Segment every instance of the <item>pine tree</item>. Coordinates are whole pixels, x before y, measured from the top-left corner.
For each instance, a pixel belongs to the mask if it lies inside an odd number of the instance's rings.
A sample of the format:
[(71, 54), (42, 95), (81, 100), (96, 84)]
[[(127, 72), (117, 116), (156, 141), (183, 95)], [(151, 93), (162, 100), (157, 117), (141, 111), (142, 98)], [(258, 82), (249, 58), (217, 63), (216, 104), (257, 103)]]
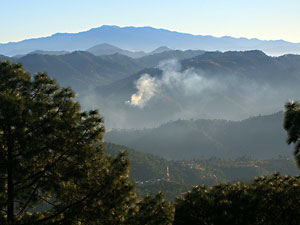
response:
[(74, 100), (74, 92), (69, 88), (62, 88), (44, 73), (39, 73), (32, 78), (30, 74), (26, 72), (20, 64), (12, 64), (4, 61), (0, 66), (0, 218), (0, 224), (121, 224), (126, 220), (126, 216), (131, 204), (135, 202), (134, 186), (130, 182), (128, 177), (129, 171), (129, 163), (125, 153), (121, 153), (115, 158), (105, 155), (102, 142), (102, 135), (104, 131), (103, 120), (96, 111), (82, 111), (79, 104)]
[(300, 106), (298, 102), (291, 101), (286, 103), (285, 106), (284, 122), (283, 126), (284, 128), (287, 132), (288, 138), (287, 137), (287, 142), (289, 145), (293, 143), (294, 143), (294, 154), (296, 162), (299, 168), (300, 168)]
[(166, 200), (164, 195), (160, 192), (155, 195), (149, 195), (145, 196), (143, 200), (140, 201), (135, 204), (135, 208), (133, 206), (129, 212), (129, 217), (127, 223), (129, 225), (142, 225), (140, 224), (147, 225), (172, 225), (174, 220), (175, 209), (173, 204), (167, 201)]

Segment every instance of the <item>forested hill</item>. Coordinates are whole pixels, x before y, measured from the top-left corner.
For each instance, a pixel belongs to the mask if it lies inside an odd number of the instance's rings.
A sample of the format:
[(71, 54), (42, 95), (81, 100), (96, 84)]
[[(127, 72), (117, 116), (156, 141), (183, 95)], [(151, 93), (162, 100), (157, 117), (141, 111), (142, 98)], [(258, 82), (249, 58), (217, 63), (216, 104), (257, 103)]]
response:
[(196, 56), (204, 53), (204, 51), (196, 50), (195, 51), (189, 50), (185, 51), (175, 50), (163, 51), (158, 50), (139, 58), (133, 58), (124, 54), (116, 53), (113, 54), (95, 55), (88, 51), (76, 51), (69, 53), (68, 52), (58, 55), (52, 52), (35, 51), (27, 55), (15, 57), (9, 57), (0, 55), (0, 61), (11, 60), (9, 61), (22, 63), (27, 71), (33, 74), (40, 72), (46, 72), (58, 81), (61, 86), (70, 86), (80, 94), (84, 89), (107, 85), (118, 80), (123, 79), (144, 69), (157, 66), (162, 60), (174, 59), (181, 60)]
[(110, 143), (105, 143), (106, 153), (115, 156), (121, 151), (127, 151), (130, 162), (130, 178), (136, 182), (138, 193), (142, 196), (148, 193), (155, 193), (162, 190), (170, 201), (184, 192), (190, 190), (193, 185), (206, 185), (210, 186), (222, 182), (234, 182), (239, 181), (250, 182), (255, 176), (271, 175), (275, 172), (279, 172), (283, 175), (295, 175), (299, 173), (298, 169), (296, 167), (294, 160), (286, 157), (277, 157), (273, 159), (263, 160), (255, 160), (244, 156), (239, 158), (227, 160), (214, 157), (215, 158), (200, 158), (191, 160), (169, 161), (163, 158), (150, 154), (136, 151), (127, 147)]
[[(299, 88), (300, 84), (300, 55), (287, 55), (279, 57), (271, 57), (260, 51), (232, 52), (218, 52), (188, 51), (170, 50), (156, 53), (138, 58), (133, 58), (119, 54), (96, 56), (88, 52), (78, 51), (62, 55), (31, 54), (18, 58), (11, 58), (0, 55), (0, 60), (9, 60), (22, 63), (27, 70), (32, 73), (41, 72), (47, 72), (50, 76), (55, 78), (61, 86), (69, 86), (75, 90), (79, 100), (84, 109), (98, 108), (105, 119), (105, 128), (140, 128), (157, 126), (170, 120), (198, 118), (213, 119), (241, 120), (259, 114), (269, 114), (283, 110), (284, 103), (289, 99), (300, 100)], [(133, 96), (139, 96), (139, 102), (131, 102)]]
[(194, 120), (182, 120), (172, 121), (156, 128), (139, 130), (132, 129), (128, 130), (113, 129), (105, 134), (105, 140), (111, 142), (127, 146), (143, 152), (151, 153), (157, 155), (170, 159), (182, 160), (183, 159), (191, 159), (201, 157), (211, 157), (234, 158), (246, 155), (259, 159), (268, 158), (273, 158), (279, 155), (292, 155), (291, 147), (286, 144), (286, 133), (282, 127), (283, 119), (283, 113), (279, 112), (275, 114), (255, 117), (240, 121), (214, 120), (206, 120), (202, 119)]
[[(217, 52), (205, 52), (203, 53), (195, 51), (190, 51), (190, 54), (185, 57), (180, 56), (180, 51), (173, 51), (165, 52), (161, 54), (143, 57), (138, 61), (145, 63), (149, 66), (149, 61), (153, 61), (152, 67), (157, 66), (161, 62), (167, 59), (172, 58), (180, 59), (177, 64), (171, 64), (166, 66), (173, 66), (173, 70), (163, 67), (159, 67), (160, 71), (167, 73), (177, 71), (179, 67), (180, 72), (191, 70), (200, 77), (208, 78), (211, 80), (219, 80), (220, 82), (224, 82), (224, 87), (231, 81), (231, 91), (238, 90), (240, 84), (244, 87), (247, 83), (250, 87), (268, 85), (270, 89), (275, 85), (291, 85), (300, 81), (300, 55), (286, 55), (278, 57), (272, 57), (265, 54), (264, 52), (256, 50), (251, 51), (239, 51)], [(127, 96), (123, 96), (123, 91), (120, 96), (127, 97), (136, 90), (135, 81), (144, 73), (146, 73), (153, 77), (159, 78), (162, 73), (155, 70), (150, 71), (144, 71), (127, 77), (116, 82), (116, 88), (113, 83), (109, 85), (111, 89), (110, 92), (118, 95), (119, 83), (123, 83), (122, 88), (127, 90)], [(189, 51), (185, 51), (186, 55)], [(167, 57), (172, 55), (174, 57)]]
[(230, 51), (222, 53), (220, 52), (207, 52), (204, 54), (194, 57), (190, 59), (186, 59), (182, 61), (182, 65), (183, 69), (190, 68), (197, 68), (203, 70), (212, 75), (228, 74), (232, 74), (240, 76), (243, 76), (250, 81), (254, 80), (267, 82), (269, 83), (282, 82), (286, 80), (299, 79), (300, 64), (299, 63), (300, 59), (300, 55), (286, 55), (278, 57), (271, 57), (265, 54), (264, 52), (256, 50), (242, 52), (234, 51)]
[[(245, 52), (209, 52), (177, 62), (172, 61), (166, 62), (157, 68), (142, 70), (135, 74), (102, 87), (97, 88), (97, 96), (103, 96), (102, 103), (108, 103), (103, 105), (104, 110), (115, 111), (122, 111), (122, 117), (111, 118), (111, 114), (107, 113), (106, 117), (109, 127), (126, 128), (140, 128), (157, 126), (170, 120), (175, 120), (181, 118), (195, 118), (216, 119), (239, 120), (261, 114), (269, 114), (283, 110), (284, 103), (289, 100), (299, 100), (300, 72), (300, 55), (287, 55), (279, 57), (271, 57), (260, 51), (247, 51)], [(134, 105), (125, 105), (124, 102), (129, 101), (135, 95), (141, 97), (139, 102)], [(145, 84), (152, 84), (146, 88)], [(136, 86), (138, 81), (140, 86)]]
[[(282, 156), (276, 157), (267, 160), (259, 159), (256, 160), (248, 156), (244, 156), (233, 159), (222, 159), (217, 157), (205, 158), (195, 158), (191, 160), (181, 160), (175, 161), (171, 160), (167, 160), (163, 158), (152, 154), (140, 152), (122, 145), (105, 142), (105, 149), (107, 154), (115, 156), (121, 151), (127, 151), (130, 164), (130, 175), (133, 180), (143, 182), (150, 181), (165, 180), (192, 185), (203, 184), (211, 185), (217, 182), (227, 182), (239, 180), (251, 180), (254, 176), (269, 175), (275, 172), (279, 172), (284, 175), (295, 175), (299, 173), (293, 158), (289, 158)], [(169, 176), (167, 173), (167, 166), (169, 169)]]

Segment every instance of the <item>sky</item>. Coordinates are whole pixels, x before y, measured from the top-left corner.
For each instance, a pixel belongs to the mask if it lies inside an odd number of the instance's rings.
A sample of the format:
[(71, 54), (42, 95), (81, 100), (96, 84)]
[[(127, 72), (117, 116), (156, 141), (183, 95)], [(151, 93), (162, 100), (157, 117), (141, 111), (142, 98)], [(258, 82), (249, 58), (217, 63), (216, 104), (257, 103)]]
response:
[(131, 26), (149, 26), (187, 33), (205, 35), (210, 35), (219, 37), (224, 36), (255, 38), (266, 40), (276, 40), (281, 39), (292, 42), (300, 42), (300, 31), (299, 27), (300, 17), (300, 0), (0, 0), (0, 43), (14, 42), (26, 39), (47, 36), (51, 35), (58, 32), (65, 33), (74, 33), (87, 30), (104, 25)]

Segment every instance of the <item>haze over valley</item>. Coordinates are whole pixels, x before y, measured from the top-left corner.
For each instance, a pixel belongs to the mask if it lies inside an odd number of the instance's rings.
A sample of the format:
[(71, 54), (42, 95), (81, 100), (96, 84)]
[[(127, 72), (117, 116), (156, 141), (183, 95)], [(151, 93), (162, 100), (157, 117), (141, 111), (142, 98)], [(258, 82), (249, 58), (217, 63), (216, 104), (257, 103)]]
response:
[(287, 0), (241, 1), (237, 0), (183, 1), (158, 0), (144, 1), (135, 0), (91, 1), (32, 0), (22, 1), (11, 0), (1, 2), (0, 26), (0, 224), (7, 225), (80, 225), (195, 225), (200, 224), (219, 225), (223, 224), (252, 225), (298, 225), (300, 220), (300, 58), (299, 1)]
[(130, 52), (108, 44), (100, 44), (95, 46), (93, 51), (55, 52), (36, 51), (23, 56), (14, 57), (2, 56), (2, 60), (9, 60), (22, 63), (30, 73), (47, 72), (63, 86), (70, 86), (76, 91), (77, 97), (85, 109), (98, 108), (105, 119), (105, 125), (108, 131), (114, 128), (125, 129), (155, 127), (172, 120), (183, 119), (222, 119), (234, 121), (246, 119), (250, 117), (275, 113), (283, 110), (283, 105), (286, 101), (299, 99), (298, 89), (300, 75), (299, 56), (290, 54), (274, 57), (257, 50), (245, 51), (230, 51), (226, 52), (195, 50), (173, 50), (166, 47), (157, 48), (148, 53), (138, 53)]
[[(45, 50), (35, 50), (27, 54), (11, 57), (2, 55), (0, 59), (22, 63), (29, 73), (46, 72), (64, 86), (69, 86), (76, 91), (76, 96), (84, 109), (99, 109), (104, 121), (107, 132), (105, 140), (164, 157), (177, 160), (216, 156), (224, 158), (234, 158), (246, 155), (256, 158), (270, 158), (291, 154), (290, 148), (285, 143), (285, 134), (282, 128), (283, 118), (282, 113), (284, 102), (300, 99), (298, 88), (300, 83), (300, 56), (291, 54), (276, 56), (270, 56), (259, 50), (234, 51), (176, 50), (163, 46), (148, 51), (150, 47), (144, 47), (142, 51), (130, 51), (105, 43), (100, 43), (83, 51), (68, 52), (81, 45), (58, 50), (58, 46), (70, 36), (81, 41), (88, 37), (77, 39), (83, 35), (90, 35), (99, 40), (117, 31), (122, 32), (127, 29), (127, 35), (135, 36), (137, 32), (143, 36), (150, 34), (161, 39), (161, 35), (170, 32), (151, 28), (123, 28), (105, 26), (85, 33), (60, 35), (58, 39), (52, 39), (58, 35), (43, 39), (38, 39), (1, 46), (12, 47), (29, 43)], [(179, 42), (188, 38), (195, 37), (171, 32)], [(56, 43), (50, 51), (46, 40)], [(122, 36), (120, 40), (129, 44), (128, 40)], [(275, 137), (276, 142), (265, 142)], [(240, 135), (237, 140), (238, 133), (245, 134), (243, 139)]]

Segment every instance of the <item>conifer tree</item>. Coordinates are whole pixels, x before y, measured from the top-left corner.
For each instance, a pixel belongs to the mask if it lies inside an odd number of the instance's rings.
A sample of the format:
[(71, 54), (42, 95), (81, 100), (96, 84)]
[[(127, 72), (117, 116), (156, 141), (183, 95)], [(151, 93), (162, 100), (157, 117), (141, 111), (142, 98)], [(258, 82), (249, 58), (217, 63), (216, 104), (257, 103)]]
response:
[(142, 225), (140, 224), (149, 225), (172, 225), (174, 220), (175, 209), (174, 205), (166, 200), (164, 195), (160, 192), (155, 195), (148, 195), (144, 197), (144, 199), (136, 203), (134, 208), (133, 206), (129, 212), (129, 216), (126, 225)]
[(82, 111), (79, 104), (74, 100), (74, 92), (69, 88), (62, 88), (44, 73), (39, 73), (33, 77), (22, 68), (21, 64), (12, 64), (4, 61), (0, 66), (0, 224), (111, 224), (124, 224), (130, 205), (136, 201), (134, 187), (130, 182), (128, 177), (129, 171), (129, 163), (125, 153), (121, 153), (116, 157), (106, 156), (103, 149), (102, 136), (104, 131), (103, 120), (96, 111)]
[(286, 131), (288, 136), (287, 138), (287, 142), (290, 146), (290, 144), (294, 143), (294, 154), (296, 162), (299, 168), (300, 168), (300, 106), (298, 102), (291, 101), (286, 103), (285, 106), (284, 122), (283, 126)]

